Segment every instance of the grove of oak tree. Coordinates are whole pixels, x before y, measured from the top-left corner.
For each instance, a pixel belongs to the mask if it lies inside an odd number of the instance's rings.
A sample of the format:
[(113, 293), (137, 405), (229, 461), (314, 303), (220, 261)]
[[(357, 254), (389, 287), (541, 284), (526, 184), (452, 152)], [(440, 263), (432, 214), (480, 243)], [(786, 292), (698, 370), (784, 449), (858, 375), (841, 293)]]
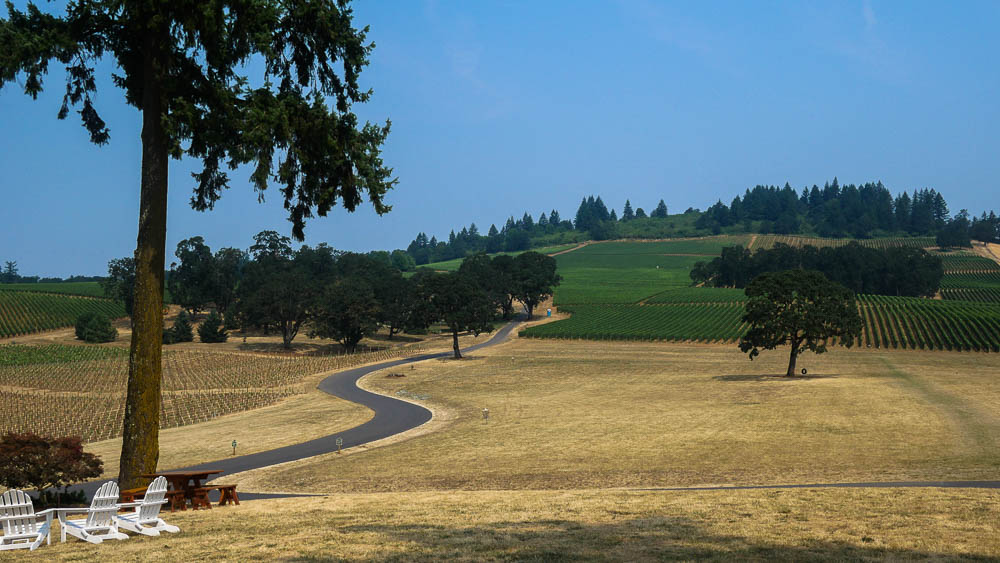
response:
[[(338, 203), (351, 212), (367, 197), (379, 215), (390, 210), (382, 199), (396, 182), (379, 155), (390, 125), (359, 124), (351, 105), (367, 101), (373, 92), (360, 89), (357, 79), (375, 45), (366, 41), (367, 28), (355, 29), (347, 0), (328, 2), (249, 0), (97, 0), (67, 2), (64, 16), (47, 13), (30, 3), (23, 13), (8, 3), (8, 17), (0, 21), (0, 87), (23, 76), (24, 92), (36, 99), (52, 60), (66, 65), (66, 91), (58, 116), (64, 119), (75, 106), (92, 142), (103, 146), (111, 135), (93, 102), (97, 87), (95, 70), (100, 60), (108, 57), (117, 65), (111, 79), (125, 94), (125, 101), (142, 113), (140, 203), (135, 267), (136, 275), (130, 362), (119, 483), (123, 489), (141, 485), (141, 474), (156, 471), (161, 393), (161, 345), (168, 172), (168, 159), (188, 156), (202, 160), (202, 170), (194, 174), (194, 193), (190, 203), (197, 211), (210, 209), (230, 183), (226, 170), (252, 163), (251, 183), (261, 198), (270, 182), (278, 183), (295, 239), (304, 239), (304, 222), (315, 214), (324, 216)], [(248, 69), (260, 69), (259, 76), (247, 76)]]
[(821, 272), (805, 270), (789, 270), (762, 274), (748, 284), (745, 291), (748, 298), (743, 321), (751, 326), (739, 343), (739, 348), (753, 360), (762, 350), (772, 350), (781, 345), (790, 344), (790, 356), (786, 376), (793, 377), (799, 352), (810, 350), (817, 354), (825, 352), (828, 339), (838, 340), (849, 348), (860, 335), (862, 324), (853, 293), (845, 287), (830, 281)]

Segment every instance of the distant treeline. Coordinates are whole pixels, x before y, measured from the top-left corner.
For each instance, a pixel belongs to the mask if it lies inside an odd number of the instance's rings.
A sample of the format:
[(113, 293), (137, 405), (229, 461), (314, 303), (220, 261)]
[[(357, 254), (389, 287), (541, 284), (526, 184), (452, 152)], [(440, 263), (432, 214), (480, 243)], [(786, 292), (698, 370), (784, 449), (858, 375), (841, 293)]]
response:
[(659, 220), (668, 218), (668, 209), (662, 198), (649, 216), (641, 207), (634, 210), (627, 199), (620, 219), (614, 209), (609, 210), (601, 198), (592, 195), (583, 199), (573, 220), (564, 220), (556, 209), (541, 213), (536, 220), (526, 211), (520, 219), (509, 217), (503, 227), (498, 229), (495, 224), (491, 225), (486, 235), (482, 235), (474, 223), (458, 232), (451, 231), (447, 241), (441, 241), (422, 232), (411, 242), (406, 251), (418, 265), (460, 258), (479, 252), (491, 253), (520, 251), (546, 244), (556, 244), (586, 239), (605, 240), (623, 235), (617, 227), (623, 223), (651, 218)]
[(938, 291), (943, 274), (942, 260), (922, 249), (896, 247), (881, 249), (868, 248), (852, 242), (844, 246), (818, 248), (809, 245), (799, 248), (778, 243), (772, 249), (762, 249), (752, 252), (740, 246), (725, 247), (721, 255), (710, 262), (697, 262), (690, 274), (692, 281), (710, 286), (744, 288), (753, 279), (762, 273), (796, 269), (815, 270), (821, 272), (829, 279), (843, 285), (858, 294), (869, 294), (918, 297), (932, 296)]
[(963, 210), (950, 219), (948, 206), (942, 194), (932, 189), (915, 190), (912, 196), (904, 192), (894, 198), (881, 182), (842, 186), (835, 179), (821, 188), (815, 185), (798, 193), (786, 183), (783, 188), (759, 185), (737, 197), (727, 206), (719, 201), (698, 218), (696, 226), (718, 232), (725, 227), (742, 224), (747, 232), (753, 231), (753, 222), (758, 221), (756, 230), (762, 233), (789, 234), (814, 233), (824, 237), (842, 237), (867, 238), (877, 234), (906, 233), (918, 236), (945, 235), (947, 246), (969, 246), (969, 239), (994, 242), (1000, 235), (1000, 220), (992, 211), (970, 221), (968, 212)]
[[(515, 301), (521, 301), (529, 315), (559, 282), (555, 259), (535, 252), (520, 253), (517, 257), (476, 255), (465, 260), (457, 272), (441, 273), (425, 270), (404, 278), (401, 270), (412, 266), (412, 260), (400, 251), (407, 261), (386, 252), (357, 253), (338, 251), (322, 243), (313, 248), (305, 245), (294, 251), (290, 239), (270, 230), (258, 233), (248, 251), (236, 248), (222, 248), (213, 253), (200, 235), (179, 241), (166, 283), (174, 302), (194, 316), (207, 309), (218, 313), (224, 320), (226, 329), (247, 328), (280, 333), (287, 348), (304, 327), (310, 336), (335, 339), (352, 352), (360, 341), (384, 326), (390, 338), (401, 331), (426, 331), (431, 324), (442, 322), (451, 330), (457, 355), (457, 333), (468, 330), (477, 333), (492, 330), (493, 321), (513, 315)], [(135, 260), (127, 257), (109, 261), (107, 280), (102, 284), (108, 296), (124, 303), (127, 314), (132, 315), (135, 280)]]
[(535, 218), (526, 211), (520, 219), (510, 217), (500, 229), (493, 223), (484, 236), (475, 224), (450, 233), (446, 241), (420, 232), (405, 251), (418, 265), (463, 257), (476, 252), (518, 251), (541, 246), (591, 239), (600, 240), (619, 238), (661, 238), (744, 232), (783, 234), (815, 234), (820, 236), (866, 238), (882, 235), (936, 236), (941, 246), (969, 246), (971, 239), (1000, 243), (1000, 218), (992, 211), (973, 218), (964, 209), (951, 218), (944, 196), (931, 188), (893, 196), (881, 182), (842, 186), (835, 178), (823, 186), (813, 185), (798, 192), (786, 183), (784, 187), (759, 185), (734, 198), (728, 206), (719, 201), (704, 212), (689, 207), (683, 214), (670, 215), (663, 199), (650, 211), (634, 207), (627, 199), (620, 214), (605, 204), (600, 196), (583, 198), (572, 221), (561, 217), (556, 209)]
[(101, 276), (71, 276), (67, 278), (53, 277), (25, 276), (20, 276), (16, 261), (5, 261), (2, 269), (0, 269), (0, 283), (50, 283), (73, 282), (82, 282), (99, 281), (103, 279)]

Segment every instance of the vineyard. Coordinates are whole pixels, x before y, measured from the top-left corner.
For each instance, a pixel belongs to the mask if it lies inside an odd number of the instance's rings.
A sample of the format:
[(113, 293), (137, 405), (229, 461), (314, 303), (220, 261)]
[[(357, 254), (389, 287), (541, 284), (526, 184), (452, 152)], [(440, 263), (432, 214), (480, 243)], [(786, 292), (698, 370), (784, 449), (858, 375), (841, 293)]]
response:
[(85, 312), (95, 312), (114, 318), (125, 316), (124, 305), (110, 300), (19, 291), (0, 291), (0, 338), (14, 337), (40, 331), (72, 326), (78, 316)]
[[(419, 268), (429, 268), (438, 271), (457, 271), (465, 258), (457, 258), (450, 260), (430, 263), (419, 266)], [(571, 249), (578, 245), (575, 244), (565, 244), (531, 249), (529, 250), (543, 254), (551, 254)], [(500, 255), (504, 255), (517, 256), (525, 251), (516, 251), (514, 252), (501, 252), (489, 255), (492, 257)]]
[(942, 259), (945, 274), (973, 272), (1000, 272), (1000, 264), (992, 260), (970, 253), (941, 253), (937, 255)]
[(915, 298), (866, 295), (860, 297), (861, 309), (865, 327), (862, 339), (865, 346), (887, 348), (1000, 352), (1000, 307), (966, 302), (949, 302)]
[[(128, 350), (101, 347), (0, 345), (0, 431), (28, 431), (56, 435), (81, 435), (87, 443), (121, 435), (128, 368)], [(224, 415), (267, 406), (289, 396), (306, 392), (305, 378), (309, 375), (399, 356), (401, 348), (348, 355), (329, 355), (293, 357), (252, 354), (164, 350), (161, 416), (161, 428), (167, 428), (198, 423)]]
[(573, 306), (570, 311), (573, 315), (568, 319), (529, 328), (520, 332), (521, 337), (562, 338), (600, 340), (663, 340), (717, 342), (731, 342), (739, 338), (745, 330), (741, 321), (744, 310), (742, 303), (719, 303), (711, 304), (631, 305), (587, 305)]
[[(859, 298), (859, 307), (864, 323), (860, 344), (867, 347), (962, 351), (1000, 352), (1000, 306), (984, 306), (980, 304), (937, 301), (927, 299), (865, 295)], [(521, 336), (529, 337), (607, 340), (664, 340), (734, 342), (746, 331), (740, 320), (743, 313), (743, 303), (705, 303), (696, 304), (646, 305), (590, 305), (572, 306), (568, 310), (573, 315), (568, 319), (521, 330)]]
[(729, 246), (741, 245), (746, 246), (750, 240), (750, 236), (720, 235), (709, 237), (641, 242), (606, 242), (594, 243), (576, 252), (593, 255), (606, 254), (624, 255), (645, 254), (688, 255), (717, 256), (721, 253), (722, 248)]
[(819, 248), (826, 247), (837, 247), (844, 246), (851, 242), (856, 242), (863, 246), (878, 249), (883, 249), (896, 247), (923, 248), (936, 246), (935, 237), (895, 237), (864, 239), (853, 239), (847, 238), (839, 239), (808, 237), (792, 235), (758, 235), (748, 249), (752, 250), (772, 248), (775, 244), (780, 243), (793, 247), (812, 246)]
[(951, 301), (955, 300), (960, 301), (964, 301), (988, 303), (996, 303), (1000, 304), (1000, 288), (942, 288), (941, 293), (942, 299)]
[(44, 282), (42, 283), (10, 283), (0, 284), (0, 291), (22, 291), (38, 293), (50, 293), (96, 297), (105, 297), (103, 289), (98, 282)]
[[(641, 243), (603, 243), (590, 245), (575, 251), (557, 256), (558, 272), (564, 279), (555, 291), (554, 303), (559, 306), (571, 304), (622, 303), (636, 303), (643, 299), (672, 288), (679, 289), (690, 285), (689, 272), (694, 263), (705, 258), (697, 256), (669, 256), (662, 253), (633, 253), (633, 246)], [(618, 254), (612, 253), (620, 247), (624, 253)], [(654, 246), (660, 243), (646, 243)]]
[[(691, 287), (689, 273), (695, 262), (706, 259), (697, 254), (720, 251), (741, 237), (721, 237), (688, 240), (647, 242), (617, 242), (593, 244), (557, 258), (563, 282), (556, 290), (554, 303), (571, 318), (522, 330), (525, 337), (613, 340), (669, 340), (734, 343), (746, 329), (740, 322), (746, 297), (742, 289)], [(1000, 276), (1000, 265), (966, 251), (940, 253), (947, 272), (942, 282), (941, 300), (876, 296), (861, 296), (858, 303), (865, 326), (859, 344), (865, 347), (968, 351), (1000, 351)], [(752, 248), (766, 248), (778, 242), (794, 245), (841, 246), (849, 239), (818, 239), (764, 235), (756, 237)], [(873, 239), (858, 242), (881, 249), (891, 246), (932, 247), (934, 240), (926, 237)]]
[(644, 300), (644, 304), (668, 304), (691, 303), (719, 303), (744, 302), (747, 298), (743, 289), (725, 288), (687, 287), (688, 288), (670, 289)]

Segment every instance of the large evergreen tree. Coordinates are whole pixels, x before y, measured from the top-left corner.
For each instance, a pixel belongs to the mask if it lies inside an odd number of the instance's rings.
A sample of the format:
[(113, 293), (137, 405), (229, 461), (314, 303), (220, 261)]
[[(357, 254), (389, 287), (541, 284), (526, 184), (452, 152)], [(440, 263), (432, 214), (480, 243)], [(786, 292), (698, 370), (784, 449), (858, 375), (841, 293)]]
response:
[(668, 215), (668, 209), (663, 199), (661, 199), (658, 204), (656, 208), (651, 212), (650, 217), (661, 218), (666, 218)]
[(622, 221), (629, 221), (635, 218), (635, 214), (633, 210), (629, 200), (627, 199), (625, 204), (621, 218)]
[[(27, 95), (38, 97), (50, 60), (67, 65), (66, 93), (58, 116), (63, 119), (76, 106), (93, 143), (107, 144), (111, 135), (95, 106), (98, 62), (107, 56), (117, 66), (113, 82), (124, 91), (126, 102), (142, 111), (140, 204), (136, 259), (136, 284), (130, 364), (119, 479), (121, 488), (137, 487), (141, 474), (156, 471), (161, 390), (161, 343), (168, 172), (168, 159), (188, 156), (202, 160), (201, 170), (194, 174), (193, 208), (209, 210), (229, 185), (226, 168), (252, 163), (251, 183), (261, 196), (272, 180), (279, 184), (295, 238), (304, 239), (304, 222), (314, 214), (324, 216), (338, 203), (351, 212), (367, 197), (379, 215), (390, 210), (382, 198), (395, 182), (380, 156), (380, 148), (389, 132), (389, 125), (359, 124), (351, 105), (369, 100), (372, 91), (360, 89), (358, 78), (374, 45), (366, 41), (367, 28), (355, 29), (349, 2), (301, 2), (194, 0), (70, 0), (62, 17), (46, 13), (30, 3), (24, 13), (8, 5), (8, 17), (0, 20), (0, 84), (18, 80)], [(250, 69), (262, 69), (261, 76), (247, 76)]]

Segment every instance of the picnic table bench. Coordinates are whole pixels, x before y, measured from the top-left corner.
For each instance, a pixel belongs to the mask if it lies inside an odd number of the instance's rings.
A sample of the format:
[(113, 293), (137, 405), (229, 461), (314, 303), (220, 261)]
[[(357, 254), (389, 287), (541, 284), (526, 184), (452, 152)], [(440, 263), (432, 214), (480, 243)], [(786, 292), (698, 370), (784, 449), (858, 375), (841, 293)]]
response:
[[(211, 503), (208, 497), (209, 492), (216, 489), (220, 491), (219, 507), (230, 503), (239, 505), (239, 499), (236, 490), (236, 485), (215, 485), (203, 486), (202, 482), (212, 475), (223, 471), (210, 469), (193, 471), (167, 471), (150, 474), (143, 474), (142, 477), (149, 478), (163, 476), (171, 486), (165, 495), (172, 512), (179, 510), (185, 510), (189, 501), (192, 509), (211, 509)], [(145, 488), (121, 490), (122, 502), (133, 502), (137, 496), (141, 496), (145, 492)]]

